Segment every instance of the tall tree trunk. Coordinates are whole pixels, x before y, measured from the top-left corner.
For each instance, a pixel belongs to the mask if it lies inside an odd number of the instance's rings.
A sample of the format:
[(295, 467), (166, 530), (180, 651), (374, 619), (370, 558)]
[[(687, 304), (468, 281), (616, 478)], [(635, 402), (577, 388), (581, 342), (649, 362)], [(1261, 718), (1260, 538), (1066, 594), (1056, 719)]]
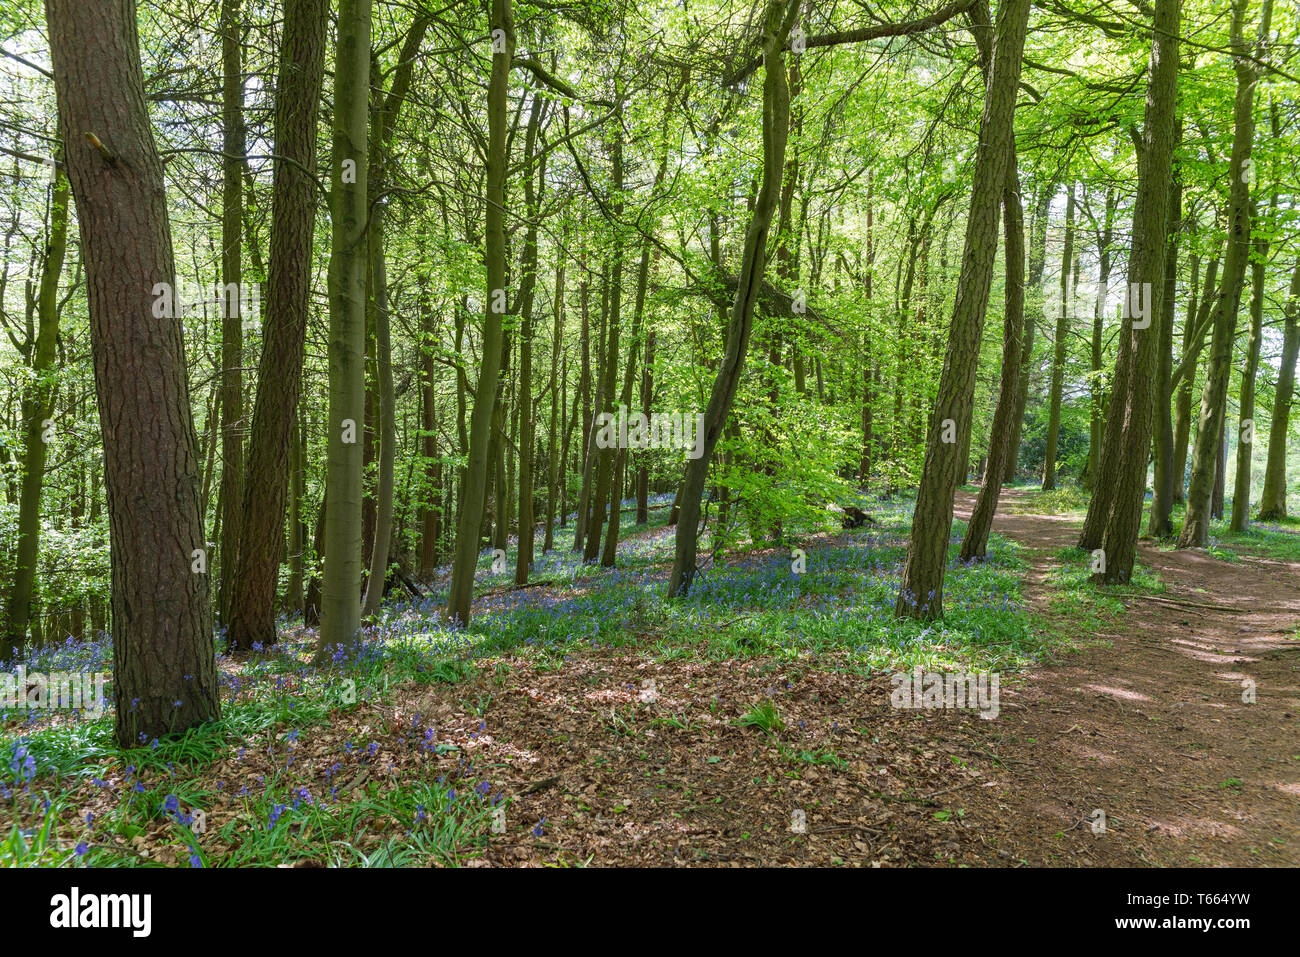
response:
[(440, 498), (442, 479), (442, 463), (438, 459), (436, 406), (436, 364), (434, 355), (437, 333), (427, 274), (422, 277), (422, 290), (420, 306), (422, 339), (420, 354), (422, 378), (422, 452), (427, 486), (421, 519), (421, 551), (418, 574), (426, 581), (431, 577), (438, 562), (442, 512)]
[(1105, 391), (1102, 385), (1104, 322), (1106, 315), (1111, 267), (1111, 249), (1116, 201), (1114, 190), (1108, 186), (1105, 193), (1104, 218), (1102, 229), (1098, 236), (1098, 288), (1095, 296), (1091, 342), (1090, 419), (1090, 435), (1089, 454), (1083, 486), (1091, 491), (1099, 473), (1104, 425)]
[[(1251, 261), (1252, 294), (1249, 308), (1250, 320), (1246, 361), (1242, 371), (1239, 398), (1239, 424), (1236, 470), (1230, 528), (1237, 532), (1244, 532), (1249, 525), (1249, 516), (1255, 424), (1256, 381), (1262, 341), (1264, 300), (1266, 293), (1266, 267), (1270, 243), (1267, 237), (1272, 228), (1278, 200), (1278, 190), (1274, 188), (1263, 224), (1265, 236), (1254, 240), (1254, 255)], [(1280, 132), (1277, 112), (1273, 109), (1272, 138), (1278, 140)]]
[[(1147, 534), (1156, 538), (1167, 538), (1173, 534), (1172, 515), (1175, 485), (1182, 478), (1174, 473), (1174, 434), (1171, 416), (1173, 352), (1173, 331), (1176, 304), (1179, 239), (1182, 216), (1182, 184), (1180, 170), (1175, 166), (1171, 178), (1169, 206), (1168, 245), (1164, 263), (1163, 287), (1158, 323), (1158, 354), (1154, 395), (1155, 422), (1152, 445), (1154, 467), (1152, 504)], [(1181, 131), (1179, 127), (1175, 132), (1175, 144), (1181, 138)]]
[(1049, 409), (1049, 419), (1041, 489), (1047, 490), (1056, 489), (1056, 464), (1060, 425), (1069, 324), (1074, 312), (1074, 298), (1071, 294), (1070, 268), (1074, 258), (1075, 229), (1074, 224), (1075, 196), (1074, 183), (1067, 184), (1067, 200), (1064, 244), (1059, 283), (1059, 299), (1057, 305)]
[[(1216, 309), (1205, 389), (1203, 393), (1185, 515), (1178, 541), (1178, 547), (1205, 547), (1208, 543), (1216, 459), (1220, 458), (1220, 441), (1226, 417), (1227, 396), (1241, 292), (1251, 248), (1251, 204), (1248, 183), (1254, 132), (1254, 94), (1260, 72), (1242, 35), (1249, 0), (1234, 0), (1230, 30), (1237, 86), (1234, 107), (1234, 138), (1230, 164), (1229, 235), (1220, 296)], [(1268, 35), (1272, 0), (1264, 0), (1259, 35), (1261, 39)]]
[(1285, 315), (1284, 338), (1269, 437), (1268, 456), (1258, 518), (1262, 521), (1274, 521), (1287, 515), (1287, 485), (1286, 474), (1287, 442), (1289, 430), (1289, 416), (1294, 390), (1297, 359), (1300, 355), (1300, 257), (1293, 270)]
[[(601, 412), (614, 413), (614, 388), (618, 365), (621, 322), (622, 285), (624, 268), (624, 244), (620, 228), (615, 224), (608, 288), (608, 315), (605, 325), (607, 330), (598, 405)], [(595, 562), (600, 554), (602, 529), (608, 507), (611, 522), (619, 522), (619, 502), (611, 499), (616, 453), (616, 448), (600, 448), (599, 443), (592, 441), (595, 464), (595, 478), (583, 557), (584, 563)], [(624, 173), (622, 119), (614, 120), (615, 128), (611, 151), (611, 188), (614, 219), (621, 222), (624, 206), (622, 195)]]
[(34, 379), (23, 395), (21, 406), (24, 449), (11, 588), (9, 592), (3, 631), (0, 635), (0, 664), (23, 650), (28, 627), (35, 574), (40, 552), (40, 511), (48, 446), (47, 423), (53, 413), (56, 383), (54, 370), (59, 320), (58, 288), (67, 246), (69, 187), (63, 169), (56, 167), (50, 202), (49, 232), (45, 248), (36, 304), (37, 322), (35, 341), (29, 343), (29, 360)]
[(457, 532), (447, 613), (448, 618), (465, 625), (469, 622), (485, 497), (484, 478), (488, 468), (492, 424), (502, 352), (502, 321), (505, 310), (506, 258), (504, 220), (504, 190), (507, 159), (508, 84), (515, 39), (511, 0), (491, 0), (490, 18), (493, 52), (488, 95), (489, 142), (486, 154), (485, 239), (486, 291), (481, 364), (469, 432), (469, 448)]
[[(563, 378), (559, 371), (560, 354), (562, 350), (565, 314), (565, 254), (556, 256), (556, 269), (553, 302), (553, 322), (550, 377), (551, 391), (551, 405), (548, 450), (547, 510), (543, 549), (544, 554), (553, 549), (557, 505), (560, 497), (558, 487), (562, 471), (567, 472), (563, 448), (567, 447), (566, 425), (558, 420), (565, 414), (562, 384)], [(561, 243), (562, 248), (567, 246), (567, 228)]]
[(955, 494), (965, 462), (959, 460), (962, 441), (971, 426), (974, 385), (998, 239), (1001, 201), (1008, 181), (1008, 170), (1014, 147), (1014, 115), (1030, 3), (1026, 0), (1004, 0), (999, 5), (990, 72), (982, 116), (969, 215), (947, 349), (926, 444), (925, 459), (896, 609), (898, 616), (928, 620), (942, 617), (943, 585)]
[[(1109, 415), (1120, 419), (1117, 443), (1105, 447), (1102, 454), (1104, 472), (1097, 479), (1111, 491), (1101, 537), (1104, 565), (1093, 575), (1096, 582), (1126, 583), (1131, 579), (1145, 493), (1148, 457), (1151, 445), (1159, 330), (1155, 325), (1161, 312), (1170, 204), (1177, 96), (1180, 0), (1156, 0), (1144, 124), (1139, 151), (1139, 182), (1128, 263), (1128, 287), (1120, 350), (1130, 355), (1131, 370), (1123, 389), (1117, 385), (1110, 400)], [(1138, 327), (1134, 298), (1145, 301), (1146, 328)]]
[[(546, 178), (545, 155), (537, 158), (537, 172), (532, 171), (541, 113), (541, 98), (534, 94), (525, 139), (525, 205), (528, 224), (521, 253), (521, 275), (518, 311), (520, 319), (520, 353), (518, 398), (517, 405), (519, 420), (518, 430), (519, 468), (517, 515), (518, 551), (515, 572), (515, 583), (521, 585), (526, 583), (535, 558), (535, 538), (533, 465), (536, 428), (532, 390), (532, 345), (534, 333), (533, 311), (538, 263), (538, 252), (536, 218)], [(540, 185), (534, 188), (534, 175)]]
[(1194, 302), (1189, 308), (1184, 331), (1182, 355), (1179, 371), (1175, 373), (1176, 388), (1175, 403), (1175, 447), (1174, 451), (1175, 501), (1181, 503), (1185, 501), (1185, 477), (1191, 432), (1191, 409), (1193, 388), (1198, 378), (1198, 362), (1206, 340), (1204, 335), (1215, 299), (1216, 282), (1221, 259), (1220, 254), (1210, 262), (1206, 270), (1199, 305)]
[(305, 485), (305, 431), (300, 412), (295, 418), (290, 437), (291, 445), (289, 480), (289, 535), (288, 540), (290, 572), (283, 606), (291, 614), (301, 613), (304, 599), (304, 552), (306, 531), (302, 516)]
[(328, 279), (330, 309), (329, 338), (329, 411), (327, 423), (327, 479), (324, 568), (317, 663), (327, 663), (359, 642), (361, 578), (363, 569), (362, 516), (365, 407), (366, 280), (367, 264), (365, 233), (369, 205), (368, 176), (369, 157), (368, 138), (370, 72), (371, 0), (340, 0), (334, 95), (334, 118), (331, 181), (331, 252)]
[[(1027, 312), (1024, 323), (1022, 352), (1020, 362), (1020, 374), (1016, 391), (1016, 407), (1012, 418), (1009, 449), (1003, 480), (1008, 484), (1016, 479), (1021, 435), (1028, 397), (1036, 332), (1036, 310), (1031, 308)], [(1055, 184), (1048, 183), (1040, 187), (1031, 221), (1026, 290), (1039, 290), (1045, 266), (1047, 227), (1051, 201), (1055, 191)]]
[(790, 121), (790, 100), (784, 60), (784, 48), (800, 8), (799, 0), (767, 0), (762, 39), (765, 74), (763, 94), (763, 169), (761, 183), (746, 233), (736, 291), (727, 326), (724, 350), (706, 408), (700, 457), (689, 460), (679, 493), (680, 501), (673, 562), (667, 592), (670, 597), (687, 595), (696, 574), (697, 547), (702, 497), (713, 452), (724, 427), (738, 387), (752, 331), (754, 309), (762, 285), (766, 262), (766, 245), (773, 215), (778, 204)]
[(274, 124), (275, 152), (281, 157), (274, 165), (268, 287), (261, 356), (248, 451), (240, 551), (232, 591), (227, 640), (231, 650), (249, 651), (256, 644), (267, 647), (276, 641), (274, 605), (278, 578), (280, 529), (290, 475), (289, 453), (300, 396), (312, 276), (312, 253), (316, 212), (317, 125), (323, 81), (329, 0), (292, 0), (286, 6), (280, 49)]
[(192, 420), (181, 322), (158, 309), (160, 295), (170, 297), (175, 288), (175, 270), (162, 169), (148, 118), (134, 1), (98, 5), (93, 18), (76, 0), (46, 0), (47, 23), (68, 175), (77, 210), (86, 273), (92, 352), (104, 449), (104, 469), (110, 537), (115, 728), (118, 745), (129, 747), (221, 717), (200, 498), (199, 448)]
[[(962, 561), (969, 562), (985, 555), (989, 533), (1003, 483), (1006, 459), (1015, 452), (1009, 444), (1011, 419), (1015, 414), (1022, 348), (1022, 336), (1025, 294), (1025, 240), (1015, 142), (1013, 134), (1002, 200), (1005, 247), (1005, 298), (1002, 364), (999, 396), (991, 428), (989, 454), (983, 473), (983, 481), (959, 554)], [(979, 0), (971, 10), (972, 33), (978, 45), (981, 63), (987, 83), (992, 58), (993, 30), (987, 0)]]
[[(380, 198), (387, 184), (388, 151), (399, 112), (405, 100), (423, 36), (430, 21), (422, 10), (415, 17), (404, 39), (399, 61), (388, 91), (375, 90), (375, 108), (370, 135), (368, 162), (369, 227), (365, 239), (368, 244), (371, 298), (368, 307), (374, 338), (377, 381), (379, 452), (374, 535), (362, 615), (371, 616), (378, 612), (386, 584), (393, 533), (395, 473), (396, 416), (386, 266), (384, 251), (386, 207)], [(372, 62), (371, 69), (377, 75), (378, 67)]]
[(221, 472), (222, 534), (218, 554), (220, 576), (218, 594), (218, 621), (228, 624), (232, 589), (239, 554), (244, 473), (243, 443), (244, 417), (243, 387), (242, 274), (243, 179), (245, 138), (242, 104), (243, 87), (240, 0), (222, 0), (220, 26), (222, 37), (223, 102), (222, 214), (221, 231), (222, 288), (221, 307), (222, 468)]

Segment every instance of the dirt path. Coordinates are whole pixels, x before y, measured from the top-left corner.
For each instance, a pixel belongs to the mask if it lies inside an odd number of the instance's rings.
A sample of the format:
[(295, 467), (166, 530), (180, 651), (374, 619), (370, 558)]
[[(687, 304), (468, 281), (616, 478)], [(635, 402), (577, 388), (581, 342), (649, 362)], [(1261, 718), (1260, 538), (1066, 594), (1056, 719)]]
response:
[[(1126, 601), (1127, 612), (1098, 638), (1100, 643), (1037, 668), (1015, 687), (1002, 689), (1002, 713), (996, 721), (966, 723), (966, 733), (983, 733), (985, 750), (1003, 761), (997, 787), (972, 789), (963, 821), (978, 829), (980, 842), (1002, 860), (1041, 865), (1300, 865), (1300, 644), (1290, 639), (1300, 621), (1300, 565), (1244, 557), (1235, 563), (1222, 562), (1198, 551), (1164, 551), (1142, 542), (1139, 557), (1167, 584), (1166, 601), (1138, 597)], [(1047, 578), (1059, 561), (1054, 552), (1075, 542), (1078, 523), (1068, 518), (999, 512), (994, 530), (1030, 547), (1032, 569), (1025, 581), (1026, 596), (1040, 613), (1052, 616)], [(966, 518), (975, 499), (962, 493), (957, 512)], [(1105, 813), (1105, 832), (1093, 832), (1098, 810)], [(1255, 703), (1242, 701), (1249, 680), (1254, 686)]]
[[(509, 799), (508, 819), (472, 864), (973, 866), (1060, 865), (1300, 865), (1300, 644), (1290, 639), (1300, 619), (1300, 566), (1247, 558), (1229, 564), (1192, 551), (1162, 551), (1144, 544), (1139, 554), (1168, 587), (1160, 597), (1131, 597), (1127, 611), (1087, 638), (1082, 651), (1066, 652), (1002, 683), (998, 718), (983, 721), (974, 709), (902, 709), (891, 706), (891, 675), (862, 678), (831, 661), (725, 660), (658, 654), (645, 649), (574, 645), (561, 664), (508, 656), (505, 671), (481, 670), (462, 684), (404, 687), (391, 706), (359, 709), (357, 734), (378, 742), (377, 764), (428, 761), (411, 770), (419, 776), (450, 776), (461, 790), (485, 788)], [(1027, 546), (1026, 596), (1037, 614), (1079, 632), (1078, 612), (1053, 608), (1058, 550), (1075, 542), (1078, 522), (1070, 518), (1004, 512), (994, 528)], [(414, 756), (405, 742), (414, 721), (435, 725), (449, 753)], [(764, 702), (779, 709), (780, 726), (764, 731), (737, 720)], [(1244, 680), (1254, 681), (1255, 703), (1243, 702)], [(974, 498), (962, 494), (957, 513), (967, 515)]]

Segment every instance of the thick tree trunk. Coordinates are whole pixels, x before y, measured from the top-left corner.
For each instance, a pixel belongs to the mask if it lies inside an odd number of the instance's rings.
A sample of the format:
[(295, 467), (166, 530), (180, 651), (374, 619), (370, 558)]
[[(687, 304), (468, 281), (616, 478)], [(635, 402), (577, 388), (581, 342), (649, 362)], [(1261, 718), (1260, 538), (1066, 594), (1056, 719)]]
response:
[(248, 451), (240, 552), (233, 586), (227, 638), (230, 649), (248, 651), (256, 644), (268, 646), (276, 641), (274, 606), (278, 578), (280, 529), (289, 479), (289, 458), (301, 388), (305, 341), (310, 304), (313, 242), (317, 199), (314, 178), (317, 155), (317, 123), (323, 80), (329, 0), (294, 0), (286, 5), (275, 105), (275, 149), (280, 158), (274, 168), (268, 286), (262, 349)]
[(75, 0), (46, 0), (47, 23), (68, 175), (77, 209), (86, 272), (92, 352), (103, 440), (112, 573), (113, 678), (116, 740), (124, 748), (220, 718), (200, 489), (198, 445), (192, 421), (181, 323), (156, 307), (175, 290), (175, 271), (162, 168), (153, 139), (144, 92), (135, 3), (131, 0), (99, 5), (93, 17)]
[[(1005, 247), (1005, 297), (1002, 364), (999, 395), (991, 429), (989, 455), (983, 467), (983, 481), (959, 554), (961, 560), (967, 562), (984, 557), (989, 533), (1003, 483), (1006, 459), (1015, 453), (1009, 443), (1011, 419), (1015, 414), (1017, 389), (1020, 373), (1025, 293), (1025, 248), (1024, 225), (1015, 143), (1013, 135), (1002, 200)], [(987, 0), (981, 0), (971, 9), (972, 33), (977, 43), (986, 83), (992, 66), (993, 31)]]
[[(1106, 583), (1126, 583), (1131, 579), (1142, 512), (1152, 431), (1159, 338), (1157, 323), (1161, 310), (1170, 203), (1177, 95), (1180, 0), (1157, 0), (1154, 11), (1152, 48), (1148, 68), (1148, 84), (1132, 242), (1129, 254), (1125, 317), (1121, 330), (1121, 350), (1131, 356), (1131, 371), (1124, 389), (1116, 388), (1109, 403), (1109, 415), (1119, 419), (1118, 442), (1103, 449), (1103, 465), (1111, 492), (1101, 538), (1104, 566), (1094, 574), (1094, 580)], [(1134, 300), (1145, 303), (1146, 328), (1137, 327)]]

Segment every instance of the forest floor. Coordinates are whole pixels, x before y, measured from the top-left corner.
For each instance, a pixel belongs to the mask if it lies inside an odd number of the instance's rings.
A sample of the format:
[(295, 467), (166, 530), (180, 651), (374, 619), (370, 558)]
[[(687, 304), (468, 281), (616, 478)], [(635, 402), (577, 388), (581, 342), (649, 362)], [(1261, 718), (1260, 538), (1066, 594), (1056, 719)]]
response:
[[(224, 717), (178, 738), (117, 749), (110, 719), (32, 712), (3, 719), (9, 758), (0, 752), (0, 826), (0, 864), (361, 866), (451, 864), (466, 866), (775, 865), (917, 866), (1300, 865), (1300, 565), (1295, 528), (1262, 525), (1244, 537), (1218, 533), (1209, 550), (1181, 551), (1143, 541), (1133, 584), (1104, 590), (1088, 583), (1089, 554), (1072, 547), (1082, 515), (1076, 492), (1005, 491), (984, 563), (948, 566), (943, 624), (926, 626), (891, 615), (910, 518), (909, 502), (875, 502), (875, 526), (805, 539), (807, 570), (794, 574), (788, 550), (740, 550), (712, 563), (683, 602), (662, 599), (673, 529), (627, 525), (615, 570), (582, 565), (559, 539), (522, 590), (484, 568), (470, 631), (439, 623), (437, 583), (426, 601), (388, 606), (356, 662), (323, 672), (310, 666), (315, 632), (289, 621), (278, 644), (245, 659), (219, 655)], [(914, 668), (1000, 674), (998, 713), (986, 721), (978, 708), (902, 708), (890, 700), (896, 678)], [(28, 666), (102, 669), (110, 656), (105, 642), (66, 643)], [(958, 542), (974, 496), (960, 492), (952, 542)]]
[[(539, 823), (546, 840), (494, 836), (480, 863), (733, 864), (1182, 865), (1300, 865), (1300, 645), (1292, 639), (1300, 613), (1300, 565), (1247, 556), (1228, 562), (1199, 551), (1175, 551), (1143, 542), (1139, 558), (1163, 585), (1161, 594), (1127, 594), (1121, 613), (1080, 618), (1081, 605), (1062, 599), (1058, 571), (1078, 532), (1077, 516), (1015, 513), (1028, 494), (1012, 488), (995, 522), (996, 531), (1028, 548), (1024, 595), (1047, 622), (1088, 629), (1091, 638), (1082, 649), (1056, 654), (1002, 687), (1001, 714), (988, 722), (969, 709), (906, 710), (890, 707), (890, 680), (774, 661), (669, 661), (607, 648), (570, 655), (563, 670), (541, 674), (519, 671), (491, 700), (492, 737), (481, 743), (498, 763), (497, 780), (512, 796), (510, 817)], [(782, 727), (737, 726), (735, 719), (767, 700)], [(967, 518), (974, 497), (962, 492), (957, 515)]]

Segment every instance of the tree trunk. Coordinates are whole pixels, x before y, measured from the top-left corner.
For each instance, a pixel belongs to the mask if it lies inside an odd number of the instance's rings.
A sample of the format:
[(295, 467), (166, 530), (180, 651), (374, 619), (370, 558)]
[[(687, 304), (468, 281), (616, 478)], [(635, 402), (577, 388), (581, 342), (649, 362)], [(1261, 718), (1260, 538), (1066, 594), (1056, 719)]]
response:
[(1181, 378), (1176, 372), (1174, 472), (1175, 470), (1175, 502), (1185, 502), (1185, 477), (1191, 429), (1191, 407), (1193, 387), (1198, 377), (1198, 361), (1206, 340), (1203, 333), (1208, 322), (1215, 297), (1216, 282), (1221, 256), (1216, 256), (1207, 267), (1199, 305), (1189, 309), (1184, 331), (1182, 357), (1180, 361)]
[[(1011, 420), (1015, 413), (1020, 368), (1025, 291), (1025, 239), (1014, 135), (1007, 170), (1007, 179), (1002, 198), (1006, 273), (1002, 365), (999, 396), (991, 429), (989, 455), (982, 468), (983, 480), (959, 554), (962, 561), (967, 562), (984, 557), (989, 533), (1002, 487), (1006, 459), (1015, 452), (1010, 445)], [(971, 10), (972, 32), (977, 44), (986, 84), (991, 67), (993, 32), (987, 1), (981, 0)]]
[[(1227, 395), (1240, 298), (1251, 246), (1251, 206), (1248, 183), (1254, 132), (1254, 93), (1261, 68), (1247, 57), (1250, 52), (1243, 38), (1243, 24), (1249, 0), (1234, 0), (1231, 31), (1237, 87), (1234, 108), (1234, 138), (1230, 164), (1229, 237), (1220, 298), (1216, 309), (1206, 382), (1202, 400), (1185, 516), (1178, 542), (1178, 547), (1206, 547), (1208, 540), (1216, 458), (1220, 458), (1220, 440), (1226, 416)], [(1259, 36), (1266, 37), (1271, 13), (1271, 0), (1265, 0)]]
[(779, 199), (790, 120), (790, 97), (784, 61), (784, 48), (800, 8), (799, 0), (767, 0), (763, 31), (763, 60), (765, 71), (763, 98), (763, 170), (761, 182), (745, 237), (737, 287), (726, 331), (725, 347), (705, 411), (702, 455), (689, 461), (680, 491), (680, 504), (675, 543), (675, 554), (667, 591), (670, 597), (687, 595), (695, 576), (701, 501), (713, 452), (727, 420), (738, 387), (752, 331), (754, 311), (765, 273), (767, 237)]
[[(537, 159), (537, 172), (532, 171), (541, 112), (541, 98), (534, 94), (525, 140), (525, 207), (529, 222), (525, 235), (521, 258), (521, 278), (518, 310), (520, 319), (520, 350), (518, 408), (519, 475), (517, 512), (518, 518), (518, 550), (515, 572), (515, 584), (526, 584), (535, 558), (535, 534), (533, 464), (536, 429), (532, 392), (532, 343), (534, 332), (533, 312), (538, 262), (536, 217), (546, 179), (545, 155)], [(534, 174), (540, 186), (534, 188)]]
[[(1036, 309), (1029, 309), (1024, 320), (1023, 341), (1015, 409), (1011, 424), (1011, 432), (1009, 441), (1010, 453), (1007, 458), (1004, 480), (1008, 484), (1016, 479), (1020, 442), (1032, 371), (1033, 350), (1036, 336)], [(1039, 290), (1045, 266), (1047, 225), (1051, 202), (1055, 191), (1055, 184), (1049, 183), (1040, 187), (1031, 223), (1026, 290)]]
[(220, 717), (200, 490), (198, 445), (192, 419), (181, 323), (157, 307), (175, 292), (175, 270), (162, 169), (150, 126), (142, 75), (135, 2), (99, 4), (93, 17), (75, 0), (46, 0), (47, 22), (69, 181), (77, 209), (86, 273), (92, 352), (104, 449), (104, 472), (110, 534), (115, 732), (120, 747), (131, 747)]
[(243, 181), (245, 138), (242, 106), (243, 82), (241, 59), (240, 0), (222, 0), (220, 19), (222, 42), (223, 100), (222, 214), (221, 229), (222, 294), (219, 298), (222, 337), (220, 357), (222, 400), (221, 412), (222, 454), (221, 484), (222, 534), (218, 552), (219, 579), (217, 616), (220, 623), (228, 623), (233, 583), (238, 560), (244, 470), (243, 447), (244, 414), (243, 391), (242, 269)]
[(227, 639), (230, 650), (249, 651), (256, 644), (266, 647), (276, 642), (274, 606), (278, 577), (280, 529), (290, 475), (289, 453), (300, 396), (312, 277), (312, 253), (317, 200), (314, 178), (317, 158), (317, 124), (323, 81), (329, 0), (294, 0), (286, 6), (275, 105), (275, 151), (281, 157), (274, 169), (268, 286), (262, 349), (249, 443), (237, 573), (233, 582)]
[(368, 138), (370, 72), (371, 0), (340, 0), (335, 81), (331, 189), (331, 253), (328, 278), (329, 300), (329, 411), (327, 423), (327, 480), (324, 567), (321, 600), (321, 621), (316, 661), (327, 664), (359, 642), (361, 581), (364, 558), (362, 542), (363, 448), (365, 422), (366, 258), (365, 231), (369, 209), (368, 174), (369, 159)]
[(1116, 202), (1113, 188), (1107, 186), (1103, 228), (1098, 237), (1098, 255), (1099, 259), (1098, 282), (1094, 305), (1091, 343), (1090, 420), (1090, 445), (1084, 487), (1090, 490), (1094, 487), (1099, 472), (1104, 427), (1105, 393), (1102, 386), (1104, 322), (1106, 316), (1111, 266), (1111, 249)]
[[(567, 446), (567, 431), (559, 420), (565, 413), (564, 405), (565, 397), (561, 387), (563, 378), (559, 371), (559, 362), (563, 339), (565, 312), (565, 255), (561, 253), (557, 256), (553, 303), (553, 323), (550, 376), (551, 392), (551, 405), (548, 448), (547, 510), (543, 549), (544, 555), (553, 549), (557, 505), (560, 499), (558, 488), (562, 471), (568, 472), (563, 456)], [(567, 228), (561, 246), (567, 246)]]
[[(1159, 348), (1159, 330), (1155, 325), (1161, 312), (1170, 204), (1177, 96), (1180, 0), (1157, 0), (1154, 11), (1152, 48), (1148, 68), (1148, 90), (1140, 151), (1138, 192), (1134, 210), (1133, 236), (1129, 254), (1125, 317), (1120, 333), (1121, 351), (1130, 354), (1131, 372), (1123, 389), (1117, 386), (1110, 399), (1109, 414), (1120, 420), (1117, 444), (1106, 446), (1102, 454), (1106, 477), (1098, 476), (1111, 490), (1101, 540), (1104, 564), (1093, 580), (1111, 584), (1131, 581), (1145, 492), (1155, 398), (1155, 377)], [(1145, 301), (1147, 328), (1137, 327), (1134, 299)]]
[(48, 446), (46, 428), (53, 411), (56, 383), (54, 369), (60, 312), (58, 300), (58, 290), (67, 244), (69, 190), (68, 181), (61, 168), (56, 166), (50, 204), (49, 231), (40, 278), (36, 305), (37, 325), (35, 341), (29, 343), (29, 359), (34, 379), (23, 395), (21, 407), (24, 448), (11, 587), (8, 598), (3, 632), (0, 636), (0, 664), (22, 652), (28, 627), (35, 574), (40, 552), (40, 511)]
[(457, 532), (447, 613), (450, 620), (467, 625), (470, 618), (474, 573), (477, 562), (485, 498), (484, 478), (487, 472), (493, 417), (502, 351), (502, 320), (505, 310), (506, 259), (504, 220), (504, 189), (507, 159), (508, 84), (515, 39), (511, 0), (491, 0), (490, 18), (493, 52), (488, 97), (489, 142), (486, 154), (485, 241), (486, 292), (481, 365), (469, 432), (469, 447)]
[(1041, 489), (1047, 490), (1056, 489), (1056, 463), (1060, 424), (1069, 321), (1073, 318), (1074, 302), (1070, 287), (1070, 267), (1074, 257), (1074, 220), (1075, 202), (1074, 183), (1067, 184), (1067, 200), (1064, 245), (1059, 283), (1059, 300), (1057, 304), (1049, 411), (1049, 419)]
[[(1251, 262), (1252, 294), (1249, 308), (1250, 320), (1246, 361), (1242, 371), (1239, 396), (1239, 426), (1233, 503), (1230, 521), (1231, 531), (1243, 532), (1248, 528), (1255, 425), (1256, 380), (1261, 348), (1263, 311), (1266, 280), (1266, 267), (1269, 244), (1268, 239), (1257, 239), (1254, 244), (1255, 254)], [(1275, 190), (1273, 204), (1275, 208), (1277, 194)]]
[[(1169, 203), (1168, 246), (1164, 261), (1163, 291), (1160, 303), (1158, 339), (1158, 353), (1154, 401), (1155, 423), (1152, 446), (1154, 468), (1152, 504), (1147, 534), (1156, 538), (1167, 538), (1173, 535), (1172, 514), (1175, 486), (1182, 478), (1174, 474), (1174, 434), (1171, 416), (1173, 347), (1173, 330), (1176, 305), (1178, 254), (1182, 215), (1182, 187), (1180, 171), (1175, 167), (1172, 174)], [(1180, 139), (1181, 130), (1176, 128), (1175, 143)]]
[(942, 617), (943, 586), (955, 494), (965, 462), (958, 460), (964, 434), (970, 431), (975, 378), (998, 238), (1001, 201), (1008, 182), (1008, 170), (1014, 147), (1014, 115), (1030, 3), (1026, 0), (1003, 0), (998, 9), (996, 32), (982, 118), (969, 215), (947, 349), (927, 439), (924, 464), (896, 609), (898, 616), (928, 620)]
[(1297, 358), (1300, 354), (1300, 259), (1297, 259), (1293, 272), (1285, 314), (1284, 338), (1269, 437), (1268, 456), (1258, 518), (1262, 521), (1274, 521), (1287, 515), (1287, 488), (1286, 473), (1287, 441), (1289, 430), (1289, 416), (1294, 389)]

